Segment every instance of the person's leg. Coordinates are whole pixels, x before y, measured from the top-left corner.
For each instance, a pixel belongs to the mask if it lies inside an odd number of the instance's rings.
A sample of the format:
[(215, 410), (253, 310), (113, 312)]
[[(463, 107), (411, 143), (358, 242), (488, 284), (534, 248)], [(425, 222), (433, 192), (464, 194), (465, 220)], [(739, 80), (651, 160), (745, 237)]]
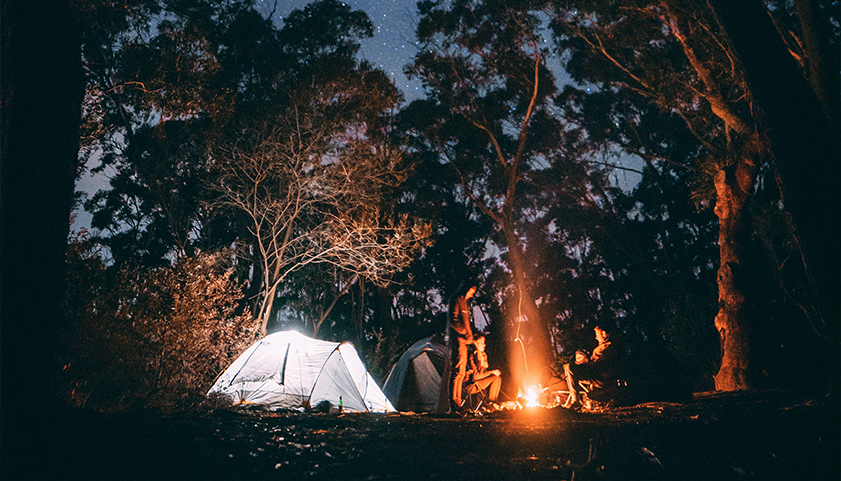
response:
[(489, 401), (496, 401), (500, 392), (501, 388), (501, 377), (496, 375), (492, 376), (492, 381), (489, 389), (488, 396)]
[(567, 385), (568, 390), (570, 394), (563, 406), (568, 408), (579, 402), (578, 401), (578, 397), (577, 384), (575, 377), (571, 368), (569, 364), (564, 364), (564, 374)]
[(454, 397), (456, 392), (454, 389), (455, 384), (458, 373), (457, 364), (458, 366), (458, 343), (457, 338), (451, 339), (452, 346), (450, 348), (449, 365), (450, 369), (449, 376), (447, 380), (448, 384), (447, 389), (447, 406), (448, 404), (447, 412), (453, 412), (455, 408), (454, 403)]
[(468, 360), (468, 345), (467, 340), (460, 338), (458, 340), (458, 348), (456, 364), (454, 367), (454, 376), (452, 386), (452, 398), (457, 408), (460, 407), (462, 402), (462, 385), (464, 381), (466, 373), (466, 368)]
[(493, 383), (495, 376), (491, 374), (479, 375), (474, 374), (474, 382), (466, 384), (466, 392), (469, 394), (475, 394), (488, 388)]

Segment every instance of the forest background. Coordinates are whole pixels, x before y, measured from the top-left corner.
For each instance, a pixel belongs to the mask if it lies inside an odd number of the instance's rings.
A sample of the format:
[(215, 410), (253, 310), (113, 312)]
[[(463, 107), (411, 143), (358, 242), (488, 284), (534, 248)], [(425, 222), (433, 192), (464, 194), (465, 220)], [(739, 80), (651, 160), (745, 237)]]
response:
[[(374, 33), (367, 15), (335, 0), (317, 1), (275, 24), (249, 1), (130, 0), (107, 2), (77, 0), (26, 7), (4, 1), (3, 16), (54, 34), (38, 39), (4, 21), (4, 47), (13, 54), (4, 66), (3, 226), (42, 224), (46, 227), (4, 236), (3, 333), (4, 392), (10, 386), (43, 386), (69, 404), (103, 410), (192, 408), (199, 404), (214, 377), (242, 350), (265, 333), (290, 327), (326, 340), (352, 340), (376, 379), (382, 380), (397, 356), (418, 339), (444, 330), (446, 298), (465, 280), (480, 284), (476, 299), (494, 367), (540, 376), (580, 347), (592, 347), (592, 325), (611, 322), (639, 370), (670, 364), (692, 381), (694, 390), (838, 386), (839, 252), (829, 233), (837, 223), (839, 165), (839, 10), (833, 1), (750, 2), (736, 8), (721, 2), (667, 1), (563, 2), (462, 1), (418, 3), (418, 53), (405, 72), (423, 85), (424, 95), (408, 103), (386, 74), (358, 57), (359, 42)], [(93, 196), (72, 198), (92, 214), (91, 227), (67, 234), (72, 186), (92, 159), (111, 174), (110, 185)], [(52, 42), (32, 77), (24, 43)], [(46, 140), (18, 135), (22, 117), (42, 127)], [(640, 179), (631, 190), (617, 181), (628, 169)], [(39, 248), (46, 254), (38, 261), (10, 254)], [(630, 154), (641, 160), (639, 169), (617, 161)]]

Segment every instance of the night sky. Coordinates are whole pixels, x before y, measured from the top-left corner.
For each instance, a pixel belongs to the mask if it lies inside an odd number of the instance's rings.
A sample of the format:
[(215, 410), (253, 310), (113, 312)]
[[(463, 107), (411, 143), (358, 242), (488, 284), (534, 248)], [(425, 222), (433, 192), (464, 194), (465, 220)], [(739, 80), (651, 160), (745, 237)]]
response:
[[(415, 100), (421, 93), (420, 82), (408, 80), (403, 71), (403, 66), (411, 61), (417, 50), (415, 31), (418, 19), (416, 6), (417, 0), (353, 0), (346, 2), (353, 10), (362, 10), (367, 13), (375, 27), (374, 37), (362, 42), (361, 56), (375, 66), (380, 68), (391, 76), (397, 86), (403, 91), (407, 101)], [(280, 26), (284, 18), (293, 10), (303, 8), (314, 0), (277, 0), (277, 9), (273, 18)], [(258, 8), (266, 15), (270, 14), (276, 0), (257, 0)]]

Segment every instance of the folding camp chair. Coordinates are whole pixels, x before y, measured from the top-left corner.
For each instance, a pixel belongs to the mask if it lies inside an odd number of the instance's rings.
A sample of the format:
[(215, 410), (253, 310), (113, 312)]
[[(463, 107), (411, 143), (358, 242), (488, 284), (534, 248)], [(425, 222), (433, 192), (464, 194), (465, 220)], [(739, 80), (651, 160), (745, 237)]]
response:
[(464, 385), (463, 392), (462, 409), (471, 411), (472, 412), (478, 412), (484, 404), (487, 397), (487, 389), (470, 389), (475, 386), (475, 383), (471, 382)]
[(478, 412), (482, 407), (487, 405), (490, 392), (494, 379), (499, 376), (491, 375), (478, 381), (469, 381), (463, 384), (462, 394), (463, 393), (462, 409), (469, 410), (473, 412)]
[[(553, 405), (565, 405), (570, 398), (571, 394), (566, 381), (562, 375), (556, 375), (551, 379), (555, 381), (551, 383), (545, 388), (554, 399)], [(583, 405), (585, 409), (591, 409), (593, 404), (589, 396), (594, 388), (593, 384), (587, 380), (577, 380), (578, 388), (577, 392), (579, 402)]]
[[(629, 382), (622, 380), (609, 381), (597, 384), (588, 380), (577, 380), (579, 389), (577, 398), (586, 411), (601, 408), (608, 405), (619, 403), (628, 402), (629, 399), (633, 399), (634, 392), (629, 386)], [(567, 402), (570, 394), (567, 388), (560, 391), (556, 391), (561, 406)]]

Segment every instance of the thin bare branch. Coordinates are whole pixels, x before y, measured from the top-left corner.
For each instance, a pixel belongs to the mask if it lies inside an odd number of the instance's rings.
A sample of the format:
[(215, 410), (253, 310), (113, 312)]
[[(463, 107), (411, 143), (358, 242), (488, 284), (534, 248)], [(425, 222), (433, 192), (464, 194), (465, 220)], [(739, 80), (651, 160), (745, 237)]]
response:
[(274, 299), (288, 275), (309, 265), (321, 263), (331, 264), (381, 285), (387, 284), (391, 277), (409, 264), (415, 251), (429, 234), (429, 228), (405, 218), (393, 220), (379, 210), (384, 195), (407, 178), (400, 153), (370, 143), (364, 135), (347, 134), (354, 131), (364, 131), (364, 126), (349, 127), (335, 122), (325, 110), (331, 107), (329, 98), (323, 102), (311, 99), (304, 103), (293, 102), (287, 111), (270, 120), (242, 129), (242, 134), (227, 146), (217, 150), (218, 182), (212, 186), (220, 195), (216, 205), (233, 207), (248, 217), (262, 277), (262, 298), (257, 315), (264, 333)]

